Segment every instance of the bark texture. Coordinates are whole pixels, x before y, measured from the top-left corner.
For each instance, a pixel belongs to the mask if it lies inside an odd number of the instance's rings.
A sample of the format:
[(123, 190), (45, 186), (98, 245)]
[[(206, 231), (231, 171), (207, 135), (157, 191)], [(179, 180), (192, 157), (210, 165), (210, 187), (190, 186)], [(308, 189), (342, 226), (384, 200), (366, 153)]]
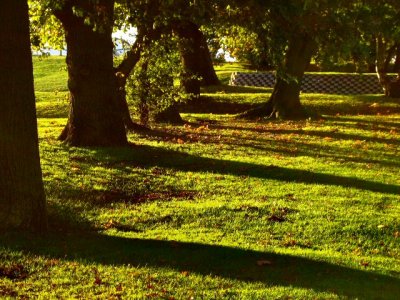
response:
[[(127, 144), (126, 134), (117, 100), (117, 81), (113, 66), (113, 50), (112, 33), (114, 6), (114, 1), (100, 0), (95, 4), (89, 0), (77, 1), (65, 1), (63, 8), (54, 12), (56, 16), (62, 23), (64, 29), (68, 51), (66, 60), (69, 78), (68, 83), (70, 94), (70, 110), (68, 122), (59, 138), (72, 146), (121, 146)], [(76, 2), (89, 14), (96, 16), (94, 20), (96, 27), (92, 24), (85, 23), (85, 17), (76, 16), (72, 10)]]
[[(220, 84), (219, 80), (214, 69), (211, 56), (206, 39), (196, 23), (188, 21), (180, 21), (174, 23), (173, 28), (179, 37), (179, 48), (185, 73), (182, 79), (182, 83), (188, 93), (192, 93), (196, 95), (200, 94), (200, 85), (207, 86)], [(194, 78), (193, 77), (201, 78), (201, 80)]]
[(0, 155), (0, 229), (17, 229), (39, 231), (44, 231), (47, 226), (45, 197), (40, 166), (33, 80), (33, 73), (29, 34), (28, 6), (27, 1), (3, 0), (0, 11)]
[(312, 55), (313, 55), (316, 49), (316, 43), (307, 33), (293, 35), (289, 42), (288, 49), (286, 53), (283, 69), (277, 72), (277, 78), (272, 95), (271, 96), (267, 103), (260, 107), (249, 111), (243, 114), (242, 117), (249, 118), (267, 117), (271, 118), (290, 119), (296, 120), (306, 118), (307, 115), (300, 101), (301, 82), (305, 72), (310, 63)]

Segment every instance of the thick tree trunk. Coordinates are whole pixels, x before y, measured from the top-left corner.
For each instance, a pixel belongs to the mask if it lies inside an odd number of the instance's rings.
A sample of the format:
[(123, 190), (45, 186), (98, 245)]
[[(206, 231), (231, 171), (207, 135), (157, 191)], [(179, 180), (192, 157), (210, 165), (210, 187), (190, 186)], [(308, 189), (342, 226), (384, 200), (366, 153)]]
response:
[(74, 15), (71, 4), (67, 1), (63, 8), (55, 13), (62, 23), (65, 31), (67, 47), (68, 86), (70, 93), (70, 110), (68, 123), (59, 138), (72, 146), (121, 146), (127, 144), (126, 134), (117, 100), (117, 81), (113, 66), (113, 44), (111, 35), (113, 22), (113, 11), (114, 1), (100, 0), (95, 5), (88, 0), (84, 0), (80, 5), (85, 5), (89, 12), (98, 16), (99, 28), (94, 31), (93, 26), (85, 23), (85, 18)]
[(182, 84), (187, 92), (197, 95), (200, 95), (200, 85), (208, 86), (211, 85), (216, 85), (220, 84), (212, 63), (211, 55), (205, 37), (197, 25), (189, 21), (179, 21), (174, 24), (174, 30), (179, 37), (179, 48), (183, 66), (185, 73), (182, 79)]
[(39, 158), (37, 128), (34, 97), (32, 60), (30, 48), (28, 10), (27, 1), (4, 0), (1, 5), (0, 16), (0, 157), (0, 229), (18, 229), (40, 231), (46, 230), (47, 226), (45, 198)]
[(260, 107), (249, 111), (241, 115), (241, 117), (248, 118), (256, 118), (263, 117), (298, 120), (296, 119), (306, 119), (307, 115), (300, 101), (301, 82), (305, 72), (310, 63), (312, 55), (313, 55), (316, 49), (316, 43), (307, 33), (294, 35), (289, 42), (288, 48), (285, 59), (284, 65), (282, 70), (277, 72), (277, 78), (272, 95), (271, 96), (267, 103)]

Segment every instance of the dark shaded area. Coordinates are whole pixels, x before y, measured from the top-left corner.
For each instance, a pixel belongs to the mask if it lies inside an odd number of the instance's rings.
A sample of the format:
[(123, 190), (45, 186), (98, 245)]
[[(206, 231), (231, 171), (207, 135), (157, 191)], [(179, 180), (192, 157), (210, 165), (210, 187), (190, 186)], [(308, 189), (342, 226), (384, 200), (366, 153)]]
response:
[(400, 105), (396, 107), (391, 106), (387, 106), (390, 102), (385, 103), (381, 103), (381, 105), (376, 107), (372, 107), (373, 103), (366, 102), (357, 104), (353, 104), (345, 103), (347, 104), (339, 103), (335, 103), (333, 100), (330, 106), (320, 106), (304, 105), (308, 108), (311, 108), (317, 111), (321, 114), (326, 115), (332, 115), (334, 116), (339, 114), (348, 115), (385, 115), (400, 114)]
[(400, 279), (371, 272), (358, 270), (300, 257), (228, 247), (171, 241), (134, 239), (94, 234), (52, 234), (43, 238), (10, 234), (0, 236), (0, 245), (11, 250), (26, 251), (38, 255), (54, 258), (73, 260), (80, 260), (86, 263), (100, 263), (106, 265), (121, 265), (129, 264), (136, 267), (147, 266), (162, 268), (170, 268), (180, 272), (191, 272), (206, 276), (210, 275), (238, 280), (245, 282), (259, 282), (271, 286), (290, 286), (310, 289), (322, 292), (331, 292), (341, 296), (356, 297), (367, 299), (395, 299), (395, 295), (400, 295)]
[(220, 85), (210, 86), (206, 88), (202, 88), (201, 91), (203, 93), (218, 93), (222, 94), (226, 93), (233, 94), (243, 94), (241, 93), (249, 94), (262, 93), (269, 94), (271, 93), (273, 89), (272, 88), (262, 87), (239, 86), (225, 85), (227, 84), (221, 85), (223, 84)]
[(258, 107), (258, 104), (246, 103), (239, 103), (223, 101), (219, 101), (211, 97), (205, 96), (201, 96), (194, 101), (190, 101), (187, 103), (179, 106), (179, 111), (183, 113), (204, 113), (227, 114), (236, 114), (252, 108)]
[(196, 191), (183, 190), (175, 191), (157, 191), (141, 192), (131, 193), (114, 189), (109, 191), (90, 191), (86, 193), (84, 192), (79, 193), (79, 197), (85, 199), (86, 201), (98, 206), (107, 206), (111, 204), (119, 203), (134, 204), (139, 204), (148, 202), (159, 201), (170, 201), (174, 199), (186, 199), (193, 200), (197, 193)]

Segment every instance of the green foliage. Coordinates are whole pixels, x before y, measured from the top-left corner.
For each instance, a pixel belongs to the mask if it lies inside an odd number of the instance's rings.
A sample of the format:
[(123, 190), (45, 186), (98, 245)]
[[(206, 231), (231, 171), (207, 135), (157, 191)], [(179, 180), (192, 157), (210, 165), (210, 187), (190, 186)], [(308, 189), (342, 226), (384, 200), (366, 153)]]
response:
[(50, 48), (58, 50), (61, 50), (65, 48), (64, 36), (64, 32), (62, 28), (61, 24), (53, 14), (52, 7), (56, 7), (60, 5), (61, 1), (49, 1), (29, 0), (30, 27), (31, 35), (31, 44), (33, 49), (37, 51), (44, 51)]
[(139, 116), (142, 123), (147, 125), (150, 115), (164, 110), (168, 107), (176, 103), (184, 102), (189, 97), (184, 92), (183, 88), (178, 83), (183, 71), (180, 61), (180, 57), (177, 48), (177, 41), (172, 36), (168, 35), (162, 38), (158, 41), (153, 42), (150, 46), (145, 49), (137, 66), (133, 71), (127, 83), (127, 88), (128, 102), (133, 103), (134, 110)]

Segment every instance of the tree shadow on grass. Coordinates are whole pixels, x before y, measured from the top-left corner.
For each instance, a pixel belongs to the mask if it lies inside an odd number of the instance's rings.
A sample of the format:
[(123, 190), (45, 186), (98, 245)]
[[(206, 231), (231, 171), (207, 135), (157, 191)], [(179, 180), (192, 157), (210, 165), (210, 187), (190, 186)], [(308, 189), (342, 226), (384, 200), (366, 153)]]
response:
[(110, 149), (105, 148), (97, 149), (96, 154), (92, 159), (99, 161), (99, 160), (111, 167), (115, 164), (119, 164), (122, 160), (127, 164), (131, 164), (144, 167), (154, 166), (170, 168), (181, 171), (202, 172), (206, 172), (224, 174), (239, 176), (245, 176), (289, 182), (338, 186), (389, 194), (400, 195), (400, 186), (365, 180), (352, 177), (346, 177), (329, 174), (318, 173), (305, 170), (288, 168), (271, 165), (267, 166), (251, 163), (232, 161), (209, 158), (191, 155), (187, 153), (149, 146), (133, 146), (132, 148)]
[(202, 113), (225, 114), (237, 114), (242, 112), (259, 106), (259, 104), (247, 103), (243, 103), (223, 101), (218, 101), (211, 97), (207, 96), (202, 96), (197, 99), (181, 105), (179, 107), (179, 113)]
[(294, 134), (317, 137), (324, 138), (328, 138), (336, 140), (344, 140), (355, 141), (360, 140), (371, 143), (380, 143), (398, 145), (399, 141), (396, 139), (392, 139), (376, 137), (372, 137), (354, 134), (345, 133), (341, 132), (333, 131), (302, 130), (290, 129), (266, 129), (258, 127), (245, 127), (233, 126), (217, 125), (213, 125), (212, 129), (226, 130), (247, 131), (255, 133), (287, 134), (285, 135)]
[(136, 267), (146, 266), (171, 269), (181, 272), (195, 273), (206, 276), (214, 276), (248, 282), (259, 282), (269, 286), (298, 287), (323, 292), (331, 292), (341, 296), (358, 297), (365, 299), (395, 299), (400, 293), (400, 279), (367, 271), (358, 270), (321, 261), (317, 261), (301, 257), (213, 245), (195, 243), (127, 238), (96, 234), (73, 234), (51, 234), (45, 238), (29, 237), (12, 234), (0, 237), (0, 246), (13, 250), (23, 251), (52, 258), (83, 261), (83, 263), (98, 263), (108, 265), (124, 265), (129, 264)]
[(361, 119), (357, 118), (353, 118), (349, 116), (343, 117), (342, 116), (338, 118), (329, 116), (326, 119), (340, 124), (340, 126), (352, 127), (355, 128), (369, 130), (374, 129), (374, 128), (380, 131), (384, 131), (388, 132), (394, 129), (400, 129), (400, 117), (397, 117), (397, 123), (394, 118), (390, 118), (386, 121), (370, 120)]
[(204, 94), (204, 93), (209, 94), (216, 93), (225, 94), (244, 94), (265, 93), (271, 93), (273, 89), (274, 88), (265, 87), (243, 86), (236, 86), (230, 85), (223, 84), (219, 85), (211, 86), (201, 88), (201, 93)]

